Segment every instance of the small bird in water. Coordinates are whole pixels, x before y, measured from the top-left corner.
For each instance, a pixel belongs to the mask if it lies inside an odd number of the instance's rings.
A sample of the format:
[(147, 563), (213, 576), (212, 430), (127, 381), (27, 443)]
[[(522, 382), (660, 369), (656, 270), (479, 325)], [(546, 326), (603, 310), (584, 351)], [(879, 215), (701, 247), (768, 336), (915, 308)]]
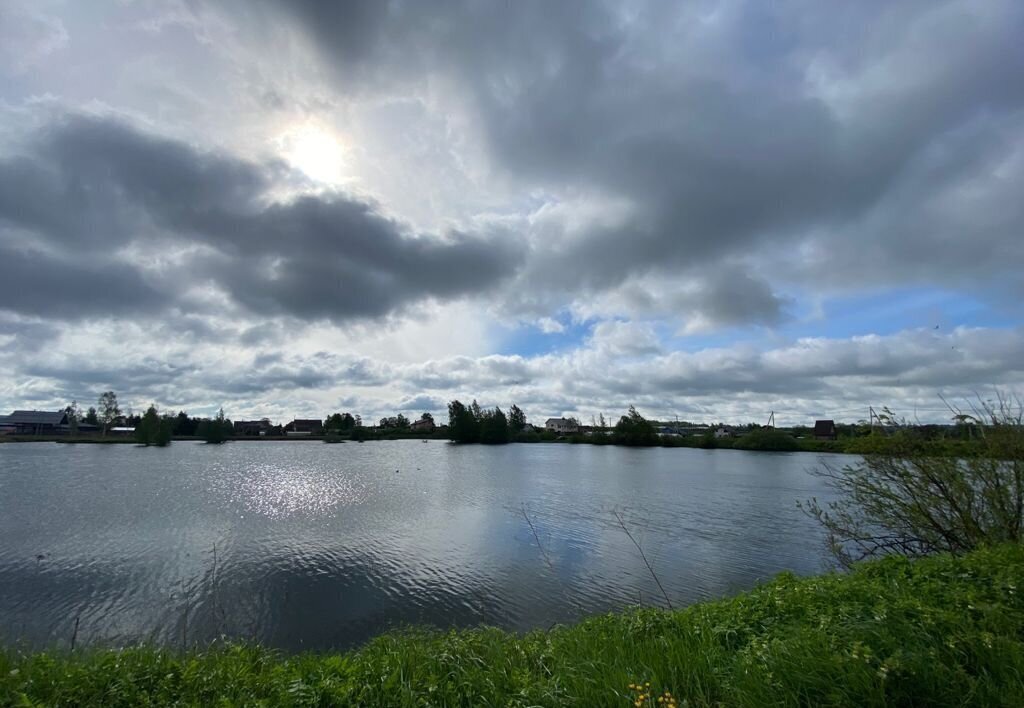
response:
[(399, 471), (397, 468), (395, 471), (396, 474), (400, 472)]

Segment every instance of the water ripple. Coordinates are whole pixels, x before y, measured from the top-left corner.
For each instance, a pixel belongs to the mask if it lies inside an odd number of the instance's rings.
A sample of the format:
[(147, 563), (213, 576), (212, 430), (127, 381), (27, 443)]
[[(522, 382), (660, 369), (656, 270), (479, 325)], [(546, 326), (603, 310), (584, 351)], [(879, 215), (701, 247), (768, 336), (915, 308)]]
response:
[(616, 514), (643, 548), (676, 606), (741, 590), (785, 568), (804, 573), (820, 571), (824, 560), (818, 529), (794, 507), (795, 499), (826, 495), (806, 470), (818, 456), (534, 445), (487, 448), (408, 442), (324, 445), (307, 442), (233, 444), (215, 447), (181, 442), (161, 451), (124, 446), (0, 445), (0, 638), (38, 647), (69, 644), (77, 619), (79, 643), (116, 644), (148, 640), (173, 645), (209, 642), (220, 636), (254, 639), (287, 649), (350, 647), (387, 628), (409, 624), (464, 626), (487, 623), (522, 631), (634, 604), (664, 604), (660, 591)]

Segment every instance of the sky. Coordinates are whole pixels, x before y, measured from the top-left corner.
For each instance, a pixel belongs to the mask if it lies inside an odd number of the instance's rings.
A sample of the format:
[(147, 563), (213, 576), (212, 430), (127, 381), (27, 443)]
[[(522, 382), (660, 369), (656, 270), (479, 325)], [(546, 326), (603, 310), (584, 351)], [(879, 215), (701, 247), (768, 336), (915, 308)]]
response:
[(92, 405), (103, 390), (116, 390), (123, 407), (208, 414), (222, 406), (230, 417), (286, 420), (348, 410), (370, 420), (392, 415), (442, 414), (451, 399), (522, 408), (534, 422), (561, 415), (617, 417), (633, 404), (649, 418), (739, 423), (808, 424), (821, 417), (854, 422), (883, 405), (912, 420), (948, 422), (952, 404), (1024, 393), (1024, 8), (1018, 0), (703, 1), (695, 2), (316, 0), (3, 0), (0, 14), (0, 410)]

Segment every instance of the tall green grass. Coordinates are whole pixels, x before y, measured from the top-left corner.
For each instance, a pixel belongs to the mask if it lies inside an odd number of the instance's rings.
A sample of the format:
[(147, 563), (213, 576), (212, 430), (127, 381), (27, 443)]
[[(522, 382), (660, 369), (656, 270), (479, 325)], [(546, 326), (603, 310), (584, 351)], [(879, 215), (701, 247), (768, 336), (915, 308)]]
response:
[[(148, 647), (121, 650), (0, 655), (0, 703), (7, 705), (134, 706), (138, 705), (583, 706), (633, 706), (637, 697), (671, 692), (681, 706), (883, 706), (1023, 706), (1024, 697), (1024, 548), (1006, 545), (959, 557), (936, 557), (914, 561), (892, 558), (861, 565), (851, 573), (799, 579), (787, 573), (737, 598), (696, 605), (681, 611), (640, 610), (591, 618), (577, 625), (519, 636), (493, 629), (441, 633), (425, 631), (386, 634), (353, 653), (285, 655), (257, 647), (225, 646), (187, 655)], [(648, 684), (641, 693), (629, 687)]]

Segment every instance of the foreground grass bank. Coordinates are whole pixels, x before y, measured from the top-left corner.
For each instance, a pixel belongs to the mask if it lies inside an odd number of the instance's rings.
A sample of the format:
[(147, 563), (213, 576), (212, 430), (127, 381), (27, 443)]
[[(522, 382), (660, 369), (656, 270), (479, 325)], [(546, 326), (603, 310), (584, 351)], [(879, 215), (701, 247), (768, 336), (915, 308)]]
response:
[(771, 705), (1019, 705), (1024, 704), (1024, 547), (1008, 546), (956, 558), (938, 557), (914, 562), (893, 558), (860, 566), (853, 573), (800, 579), (787, 574), (733, 599), (701, 604), (676, 612), (644, 610), (592, 618), (574, 626), (518, 636), (492, 629), (444, 633), (416, 632), (385, 635), (352, 653), (289, 656), (254, 647), (228, 646), (187, 655), (147, 648), (69, 653), (0, 654), (0, 705), (304, 705), (615, 706), (652, 705), (668, 690), (680, 705), (766, 706)]

